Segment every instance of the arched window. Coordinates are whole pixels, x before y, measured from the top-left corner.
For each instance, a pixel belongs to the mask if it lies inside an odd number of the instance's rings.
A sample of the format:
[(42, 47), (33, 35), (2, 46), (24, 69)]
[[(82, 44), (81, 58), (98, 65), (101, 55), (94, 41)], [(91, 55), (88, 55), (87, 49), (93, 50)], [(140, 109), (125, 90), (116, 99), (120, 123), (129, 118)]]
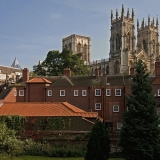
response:
[(72, 50), (71, 46), (71, 42), (69, 45), (69, 50)]
[(106, 68), (106, 74), (109, 75), (109, 65), (107, 65)]
[(153, 53), (155, 56), (155, 40), (153, 40)]
[(126, 39), (126, 48), (130, 49), (130, 34), (128, 32)]
[(77, 53), (80, 53), (81, 51), (81, 46), (80, 42), (77, 46)]
[(147, 44), (145, 40), (143, 40), (143, 48), (145, 51), (146, 53), (147, 51)]
[(119, 50), (120, 49), (120, 45), (121, 41), (120, 36), (121, 35), (117, 34), (116, 39), (116, 50)]
[(119, 74), (120, 70), (119, 63), (117, 60), (114, 65), (114, 74)]
[(99, 75), (101, 75), (101, 65), (99, 68)]
[(83, 60), (86, 61), (87, 61), (87, 45), (84, 45), (83, 48)]

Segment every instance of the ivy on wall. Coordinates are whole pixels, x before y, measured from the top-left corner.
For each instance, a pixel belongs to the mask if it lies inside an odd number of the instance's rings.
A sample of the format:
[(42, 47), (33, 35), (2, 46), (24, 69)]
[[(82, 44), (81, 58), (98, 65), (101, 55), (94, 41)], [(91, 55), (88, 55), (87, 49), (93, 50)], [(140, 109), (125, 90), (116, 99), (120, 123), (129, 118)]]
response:
[(18, 131), (23, 130), (24, 130), (26, 121), (26, 118), (22, 116), (17, 115), (13, 116), (9, 115), (3, 115), (5, 116), (0, 116), (0, 121), (1, 123), (5, 122), (8, 128), (14, 130)]
[(67, 117), (68, 118), (56, 117), (29, 117), (31, 118), (27, 118), (27, 126), (29, 127), (26, 127), (30, 130), (35, 130), (48, 131), (63, 130), (69, 129), (71, 126), (71, 119)]

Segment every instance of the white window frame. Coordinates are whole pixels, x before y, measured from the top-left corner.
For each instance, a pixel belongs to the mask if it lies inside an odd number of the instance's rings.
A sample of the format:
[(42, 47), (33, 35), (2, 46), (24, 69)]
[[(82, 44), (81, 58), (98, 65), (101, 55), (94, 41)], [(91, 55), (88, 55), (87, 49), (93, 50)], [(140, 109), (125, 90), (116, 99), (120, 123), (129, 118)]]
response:
[(78, 96), (78, 90), (74, 90), (74, 96)]
[[(121, 89), (115, 89), (115, 96), (121, 96)], [(120, 94), (117, 94), (117, 92), (118, 90)]]
[(17, 90), (14, 90), (14, 96), (17, 96)]
[(158, 92), (158, 96), (160, 96), (160, 89), (158, 89), (157, 92)]
[[(95, 110), (101, 110), (101, 103), (95, 103)], [(98, 109), (96, 108), (99, 107)]]
[(119, 112), (119, 105), (113, 105), (113, 112)]
[(87, 91), (86, 90), (82, 90), (82, 96), (87, 96)]
[[(111, 89), (106, 89), (106, 96), (111, 96)], [(109, 94), (108, 95), (108, 93), (109, 93)]]
[[(60, 96), (65, 96), (65, 91), (66, 90), (60, 90)], [(64, 94), (62, 94), (63, 92)]]
[(52, 96), (52, 90), (48, 90), (48, 94), (46, 95), (51, 96)]
[[(101, 96), (101, 89), (95, 89), (95, 96)], [(97, 94), (97, 91), (99, 91), (99, 94)]]
[(19, 96), (24, 96), (24, 90), (19, 90)]
[(117, 123), (117, 129), (119, 130), (123, 127), (123, 123)]

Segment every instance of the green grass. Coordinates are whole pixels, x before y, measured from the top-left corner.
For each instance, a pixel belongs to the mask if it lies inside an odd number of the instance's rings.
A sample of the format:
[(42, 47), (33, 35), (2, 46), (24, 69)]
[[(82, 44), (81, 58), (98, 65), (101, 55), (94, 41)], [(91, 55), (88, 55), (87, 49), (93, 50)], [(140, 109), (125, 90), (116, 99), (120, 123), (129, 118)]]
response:
[[(78, 157), (64, 158), (49, 157), (37, 156), (22, 156), (18, 157), (14, 157), (13, 160), (84, 160), (84, 158), (82, 157)], [(108, 160), (124, 160), (126, 159), (120, 158), (111, 158)]]

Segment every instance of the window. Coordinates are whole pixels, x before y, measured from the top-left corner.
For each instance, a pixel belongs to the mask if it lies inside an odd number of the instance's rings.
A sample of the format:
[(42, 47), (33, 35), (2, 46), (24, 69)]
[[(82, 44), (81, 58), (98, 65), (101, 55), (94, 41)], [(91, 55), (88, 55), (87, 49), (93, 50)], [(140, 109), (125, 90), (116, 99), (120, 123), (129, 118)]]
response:
[(60, 90), (60, 96), (65, 96), (65, 90)]
[(115, 96), (121, 96), (121, 89), (115, 89)]
[(117, 129), (121, 129), (123, 127), (123, 123), (117, 123)]
[(101, 110), (101, 103), (95, 103), (95, 110)]
[(17, 96), (17, 90), (14, 91), (14, 96)]
[(78, 90), (74, 90), (74, 96), (78, 96)]
[(119, 106), (118, 105), (114, 105), (113, 108), (113, 112), (119, 112)]
[(160, 96), (160, 89), (158, 89), (158, 96)]
[(52, 96), (52, 90), (48, 90), (48, 96)]
[(19, 90), (19, 96), (24, 96), (24, 90)]
[(106, 89), (106, 96), (110, 96), (111, 94), (111, 93), (110, 89)]
[(82, 96), (87, 96), (87, 94), (86, 90), (82, 90)]
[(95, 89), (95, 96), (101, 96), (101, 90), (99, 89)]

